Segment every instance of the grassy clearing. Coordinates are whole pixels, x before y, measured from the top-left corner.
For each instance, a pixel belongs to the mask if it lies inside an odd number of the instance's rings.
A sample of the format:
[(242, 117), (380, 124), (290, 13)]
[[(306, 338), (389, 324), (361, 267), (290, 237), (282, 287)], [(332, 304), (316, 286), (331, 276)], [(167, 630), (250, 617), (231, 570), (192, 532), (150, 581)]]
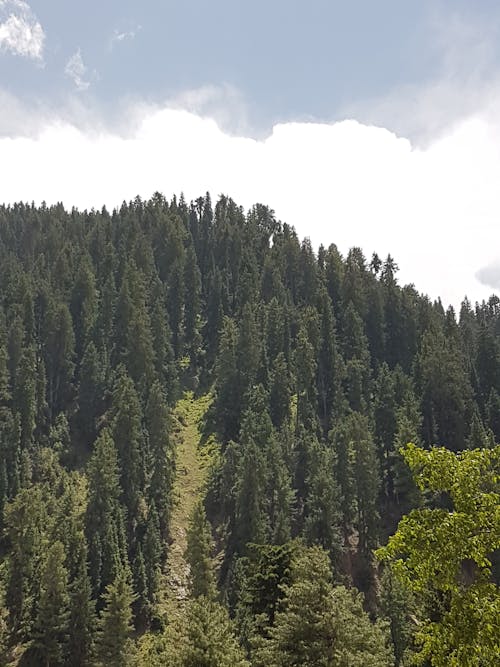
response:
[(188, 598), (188, 588), (189, 568), (184, 556), (187, 544), (187, 528), (192, 511), (197, 500), (203, 495), (213, 445), (210, 441), (201, 447), (201, 432), (204, 416), (211, 403), (211, 396), (206, 394), (196, 399), (192, 392), (186, 392), (176, 405), (174, 412), (174, 425), (176, 445), (176, 477), (173, 490), (174, 504), (171, 519), (171, 541), (164, 575), (163, 598), (160, 603), (160, 611), (168, 620), (182, 613), (183, 602)]

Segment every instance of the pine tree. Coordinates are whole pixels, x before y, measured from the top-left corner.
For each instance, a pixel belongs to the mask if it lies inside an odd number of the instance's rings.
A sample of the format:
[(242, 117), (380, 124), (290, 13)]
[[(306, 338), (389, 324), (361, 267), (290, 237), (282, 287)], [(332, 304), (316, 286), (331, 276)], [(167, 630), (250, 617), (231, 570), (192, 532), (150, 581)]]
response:
[(289, 373), (284, 354), (280, 352), (275, 359), (272, 365), (270, 377), (270, 412), (272, 421), (275, 428), (279, 429), (290, 416), (290, 404), (291, 398)]
[(351, 435), (353, 446), (353, 456), (354, 460), (353, 473), (356, 488), (357, 512), (357, 528), (359, 536), (359, 549), (362, 554), (367, 556), (376, 544), (379, 527), (378, 522), (379, 517), (377, 509), (377, 501), (380, 488), (380, 477), (374, 442), (371, 434), (368, 419), (354, 413), (351, 419)]
[(6, 506), (5, 521), (8, 537), (11, 544), (6, 591), (6, 602), (9, 612), (9, 625), (14, 636), (21, 641), (29, 640), (32, 636), (33, 625), (36, 619), (36, 610), (34, 604), (39, 595), (40, 581), (40, 567), (43, 560), (43, 553), (46, 548), (45, 537), (48, 522), (47, 509), (40, 485), (33, 485), (19, 491), (13, 501)]
[(104, 595), (104, 608), (100, 618), (100, 630), (97, 647), (98, 662), (100, 667), (126, 667), (134, 664), (134, 647), (131, 637), (133, 629), (132, 620), (132, 605), (134, 601), (134, 595), (126, 572), (122, 569), (116, 576), (113, 582), (107, 586)]
[(393, 664), (382, 627), (372, 624), (364, 610), (359, 596), (342, 587), (334, 588), (331, 581), (331, 573), (327, 554), (318, 547), (299, 550), (292, 564), (291, 583), (283, 586), (284, 595), (279, 610), (276, 614), (274, 624), (269, 630), (269, 638), (257, 642), (257, 649), (253, 655), (254, 663), (259, 667), (317, 666), (340, 667), (344, 665), (386, 667)]
[(270, 437), (269, 444), (267, 448), (267, 466), (268, 474), (266, 495), (267, 501), (267, 509), (271, 544), (280, 545), (290, 540), (292, 527), (292, 509), (295, 498), (290, 471), (285, 460), (283, 438), (274, 433)]
[(118, 453), (120, 466), (120, 478), (123, 500), (128, 512), (128, 519), (129, 531), (134, 531), (139, 517), (139, 502), (145, 486), (144, 443), (142, 428), (142, 411), (138, 395), (133, 382), (129, 375), (122, 371), (119, 376), (113, 392), (111, 411), (112, 436)]
[(330, 553), (332, 559), (339, 555), (341, 547), (341, 538), (339, 526), (340, 522), (340, 509), (339, 494), (334, 475), (334, 463), (331, 450), (316, 442), (310, 453), (310, 466), (308, 472), (307, 486), (308, 490), (305, 507), (305, 516), (304, 535), (309, 545), (317, 544)]
[(197, 361), (199, 357), (201, 344), (200, 328), (201, 322), (201, 305), (200, 301), (201, 289), (201, 282), (200, 273), (197, 262), (197, 258), (192, 245), (189, 245), (186, 255), (184, 282), (186, 293), (190, 296), (186, 301), (186, 306), (184, 314), (184, 337), (186, 349), (186, 353), (189, 355), (191, 367), (193, 371), (197, 368)]
[(150, 621), (151, 613), (150, 599), (151, 597), (148, 588), (148, 584), (144, 557), (140, 544), (137, 548), (137, 550), (132, 569), (133, 573), (133, 589), (135, 593), (135, 598), (133, 604), (135, 627), (142, 633), (148, 626)]
[(56, 541), (49, 547), (41, 573), (40, 596), (34, 631), (35, 642), (34, 647), (40, 658), (41, 664), (48, 665), (62, 665), (67, 648), (68, 636), (69, 608), (68, 573), (65, 564), (65, 551), (61, 542)]
[(192, 598), (197, 598), (201, 596), (211, 599), (215, 597), (215, 587), (211, 557), (212, 545), (211, 527), (207, 520), (203, 504), (200, 500), (195, 506), (191, 516), (187, 536), (187, 543), (186, 558), (190, 568), (190, 594)]
[(102, 365), (96, 347), (92, 340), (85, 349), (83, 356), (79, 373), (78, 402), (78, 425), (88, 445), (95, 440), (97, 433), (97, 420), (101, 416), (103, 408), (104, 379)]
[(95, 444), (93, 454), (88, 464), (87, 473), (89, 484), (89, 496), (86, 514), (86, 531), (89, 547), (90, 572), (96, 597), (113, 581), (119, 571), (126, 566), (127, 554), (124, 524), (124, 512), (120, 502), (121, 489), (119, 479), (119, 468), (116, 447), (108, 429), (103, 430)]
[(73, 388), (75, 341), (72, 318), (68, 306), (64, 303), (50, 301), (44, 324), (44, 359), (47, 377), (47, 400), (50, 417), (54, 416), (66, 408), (73, 395)]
[(341, 406), (341, 368), (338, 354), (335, 327), (335, 321), (331, 301), (326, 291), (321, 294), (320, 323), (320, 345), (318, 359), (318, 376), (317, 380), (319, 404), (319, 412), (324, 434), (326, 435), (333, 425), (334, 413), (334, 405), (338, 410)]
[(236, 523), (235, 528), (237, 537), (238, 551), (241, 555), (245, 552), (247, 543), (265, 543), (268, 532), (267, 518), (265, 508), (266, 467), (264, 454), (251, 438), (244, 445), (239, 473), (236, 498)]
[(67, 664), (73, 667), (91, 667), (93, 663), (95, 634), (96, 628), (95, 603), (93, 599), (90, 578), (88, 572), (86, 542), (82, 540), (75, 579), (71, 582), (69, 589), (70, 599), (68, 654)]
[(251, 303), (246, 303), (241, 314), (241, 321), (239, 329), (236, 350), (237, 380), (237, 385), (241, 398), (245, 396), (255, 383), (260, 357), (260, 340), (254, 314), (255, 307)]
[(224, 321), (220, 341), (220, 346), (216, 366), (216, 393), (215, 406), (217, 429), (224, 442), (237, 439), (239, 432), (241, 412), (241, 389), (239, 382), (237, 367), (237, 345), (238, 331), (234, 321), (226, 317)]
[(423, 335), (421, 350), (418, 361), (418, 372), (419, 388), (422, 394), (422, 408), (424, 437), (427, 444), (443, 444), (457, 452), (465, 447), (467, 414), (470, 409), (471, 393), (470, 383), (465, 371), (465, 366), (462, 353), (457, 343), (452, 339), (446, 339), (443, 332), (429, 330)]
[(143, 540), (143, 545), (142, 549), (144, 560), (146, 583), (149, 599), (150, 607), (153, 608), (157, 600), (157, 593), (159, 585), (159, 579), (162, 554), (162, 545), (160, 539), (160, 524), (154, 503), (152, 503), (149, 508), (146, 527), (146, 531)]
[(381, 580), (381, 591), (380, 608), (381, 614), (389, 623), (390, 630), (395, 660), (395, 667), (399, 667), (408, 664), (412, 653), (412, 647), (416, 630), (415, 623), (411, 616), (415, 619), (416, 604), (413, 595), (393, 574), (389, 568), (384, 568)]
[(35, 373), (36, 363), (34, 351), (32, 346), (29, 346), (23, 351), (17, 376), (16, 377), (16, 384), (14, 392), (14, 402), (19, 414), (21, 433), (21, 447), (24, 449), (29, 449), (32, 443), (34, 430), (36, 425), (36, 396)]
[(159, 382), (155, 381), (151, 388), (146, 409), (146, 423), (149, 439), (150, 473), (150, 484), (149, 493), (159, 518), (161, 534), (163, 538), (167, 535), (171, 503), (171, 493), (175, 468), (174, 449), (170, 439), (170, 417), (164, 393)]
[(316, 418), (317, 396), (316, 382), (317, 364), (314, 349), (310, 341), (306, 330), (303, 326), (298, 333), (295, 361), (297, 382), (297, 424), (301, 424), (305, 429), (314, 432), (316, 427)]
[(189, 603), (187, 611), (187, 619), (186, 638), (180, 648), (180, 666), (185, 667), (249, 667), (242, 650), (238, 644), (231, 621), (225, 608), (216, 602), (202, 596)]
[(166, 309), (164, 291), (160, 285), (153, 290), (153, 300), (151, 318), (151, 328), (156, 376), (166, 391), (168, 402), (171, 403), (176, 399), (178, 391), (178, 383), (177, 370), (175, 364), (174, 353), (171, 342), (172, 336), (168, 321), (168, 317)]
[(81, 260), (80, 264), (73, 288), (71, 300), (71, 313), (75, 328), (76, 348), (76, 353), (80, 357), (85, 347), (90, 341), (96, 323), (98, 308), (98, 295), (94, 273), (90, 257), (88, 255), (84, 255)]
[(380, 469), (382, 473), (382, 490), (387, 499), (391, 499), (393, 495), (394, 480), (392, 475), (391, 464), (393, 456), (393, 446), (396, 429), (396, 401), (394, 380), (387, 364), (384, 362), (381, 366), (375, 384), (374, 416), (375, 420), (375, 437)]

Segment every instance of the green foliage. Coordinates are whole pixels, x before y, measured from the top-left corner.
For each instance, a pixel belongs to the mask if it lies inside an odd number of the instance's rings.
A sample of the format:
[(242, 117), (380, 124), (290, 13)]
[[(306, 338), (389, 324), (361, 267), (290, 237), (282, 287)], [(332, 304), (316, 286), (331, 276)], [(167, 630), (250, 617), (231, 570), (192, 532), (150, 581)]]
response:
[(194, 599), (204, 595), (207, 599), (212, 599), (215, 594), (215, 587), (211, 557), (212, 547), (212, 539), (210, 525), (207, 521), (203, 504), (200, 500), (195, 506), (190, 521), (187, 534), (187, 545), (186, 558), (190, 568), (190, 594)]
[(36, 620), (34, 630), (34, 647), (43, 664), (52, 665), (61, 665), (66, 651), (68, 638), (69, 607), (68, 574), (65, 564), (65, 554), (63, 545), (59, 542), (54, 542), (49, 548), (41, 570), (40, 595)]
[[(366, 609), (389, 620), (397, 662), (406, 662), (408, 610), (414, 604), (395, 580), (380, 583), (371, 553), (381, 536), (391, 535), (402, 515), (427, 503), (444, 518), (440, 530), (455, 520), (450, 491), (419, 491), (399, 450), (407, 442), (439, 443), (455, 450), (491, 447), (500, 434), (500, 302), (496, 296), (474, 307), (465, 299), (458, 324), (453, 313), (397, 281), (397, 264), (390, 255), (383, 262), (375, 253), (369, 264), (359, 247), (342, 256), (335, 245), (317, 250), (261, 203), (246, 212), (226, 195), (213, 204), (208, 194), (192, 202), (155, 194), (148, 202), (137, 198), (112, 212), (29, 205), (0, 206), (0, 528), (0, 584), (5, 590), (5, 614), (0, 616), (0, 635), (4, 637), (6, 662), (43, 661), (37, 647), (46, 562), (51, 546), (61, 544), (66, 557), (54, 561), (68, 619), (67, 633), (58, 640), (67, 663), (89, 665), (96, 658), (96, 618), (111, 601), (103, 595), (124, 571), (137, 638), (147, 656), (143, 664), (180, 664), (172, 645), (178, 639), (190, 661), (208, 658), (224, 664), (224, 651), (241, 661), (224, 608), (215, 604), (218, 594), (236, 616), (241, 640), (248, 651), (256, 638), (277, 642), (284, 632), (285, 594), (313, 585), (305, 570), (291, 582), (289, 539), (326, 548), (338, 582), (353, 582), (366, 592)], [(352, 593), (333, 588), (316, 607), (319, 626), (337, 628), (335, 650), (342, 651), (359, 632), (358, 649), (343, 658), (347, 664), (372, 664), (364, 652), (372, 627)], [(428, 588), (414, 616), (450, 621), (465, 638), (488, 623), (452, 617), (451, 592)], [(187, 584), (184, 550), (189, 517), (196, 500), (203, 500), (209, 523), (200, 514), (190, 530), (197, 599), (181, 608)], [(480, 595), (484, 614), (495, 613), (491, 586), (498, 581), (497, 553), (491, 555), (493, 579), (469, 594)], [(222, 628), (218, 644), (208, 631), (209, 621)], [(351, 619), (348, 636), (337, 622), (344, 613)], [(178, 398), (187, 387), (204, 395)], [(182, 623), (191, 613), (191, 640)], [(206, 498), (203, 484), (208, 465), (211, 471)], [(211, 555), (218, 581), (211, 582)], [(318, 662), (329, 659), (330, 642)]]
[(388, 545), (377, 552), (379, 557), (391, 562), (395, 573), (416, 593), (437, 596), (440, 601), (438, 619), (426, 620), (416, 637), (421, 645), (421, 660), (429, 659), (432, 665), (481, 666), (492, 665), (500, 652), (500, 597), (498, 588), (491, 580), (491, 555), (500, 545), (500, 496), (499, 481), (500, 449), (466, 451), (457, 455), (443, 448), (436, 448), (426, 452), (409, 443), (405, 451), (405, 458), (414, 473), (419, 488), (423, 491), (448, 494), (452, 504), (452, 510), (439, 508), (414, 510), (401, 521), (397, 532), (389, 541)]
[(381, 578), (380, 612), (382, 617), (388, 621), (395, 659), (395, 666), (398, 667), (411, 664), (414, 653), (414, 639), (417, 626), (416, 614), (418, 613), (416, 601), (411, 591), (400, 581), (394, 576), (390, 568), (385, 568)]
[(97, 647), (98, 663), (100, 667), (126, 667), (134, 664), (134, 649), (131, 637), (133, 628), (132, 623), (132, 604), (134, 600), (134, 595), (126, 572), (121, 570), (112, 583), (107, 586), (104, 595), (104, 609), (99, 620), (100, 628)]
[(86, 549), (82, 547), (80, 552), (75, 576), (69, 588), (70, 600), (70, 613), (68, 627), (68, 655), (72, 665), (76, 667), (91, 667), (93, 662), (96, 624), (95, 607), (95, 602), (92, 597), (92, 589), (87, 567), (87, 556)]
[(292, 562), (291, 583), (283, 586), (283, 597), (268, 638), (258, 642), (255, 654), (255, 664), (269, 667), (310, 666), (340, 667), (344, 665), (380, 667), (387, 667), (393, 664), (390, 651), (386, 645), (385, 629), (380, 625), (372, 624), (363, 609), (360, 596), (342, 587), (335, 588), (331, 582), (331, 573), (327, 553), (317, 547), (300, 550)]
[(96, 598), (110, 584), (127, 562), (127, 553), (125, 537), (124, 512), (120, 502), (121, 493), (117, 451), (110, 433), (106, 428), (95, 443), (94, 452), (89, 462), (87, 472), (89, 483), (89, 497), (86, 515), (86, 528), (89, 550), (90, 569)]
[(239, 646), (226, 610), (223, 606), (202, 596), (189, 603), (187, 611), (187, 622), (186, 635), (180, 650), (181, 667), (246, 667), (249, 663), (245, 660), (243, 652)]

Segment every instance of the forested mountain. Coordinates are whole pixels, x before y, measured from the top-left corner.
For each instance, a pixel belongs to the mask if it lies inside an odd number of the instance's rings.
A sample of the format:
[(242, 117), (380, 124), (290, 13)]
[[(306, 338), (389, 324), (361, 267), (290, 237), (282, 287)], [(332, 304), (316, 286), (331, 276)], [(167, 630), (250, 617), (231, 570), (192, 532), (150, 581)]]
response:
[[(489, 449), (496, 468), (494, 443), (500, 441), (500, 299), (473, 306), (465, 299), (458, 314), (398, 283), (395, 259), (367, 258), (355, 247), (344, 258), (334, 245), (317, 252), (262, 204), (246, 212), (225, 196), (212, 205), (209, 195), (190, 203), (156, 194), (149, 202), (138, 199), (112, 212), (18, 205), (0, 208), (0, 473), (1, 568), (0, 665), (182, 665), (186, 666), (247, 665), (408, 666), (421, 622), (428, 618), (437, 622), (448, 610), (448, 588), (421, 596), (374, 559), (374, 550), (385, 544), (403, 516), (415, 508), (422, 512), (450, 510), (456, 487), (416, 484), (400, 449), (410, 441), (426, 450), (436, 443), (452, 451)], [(207, 462), (207, 478), (186, 530), (190, 585), (177, 619), (163, 602), (172, 583), (165, 574), (172, 542), (173, 484), (191, 471), (175, 465), (179, 423), (174, 407), (186, 391), (208, 396), (200, 446)], [(488, 550), (500, 548), (496, 515)], [(492, 665), (490, 652), (474, 661), (448, 664)]]

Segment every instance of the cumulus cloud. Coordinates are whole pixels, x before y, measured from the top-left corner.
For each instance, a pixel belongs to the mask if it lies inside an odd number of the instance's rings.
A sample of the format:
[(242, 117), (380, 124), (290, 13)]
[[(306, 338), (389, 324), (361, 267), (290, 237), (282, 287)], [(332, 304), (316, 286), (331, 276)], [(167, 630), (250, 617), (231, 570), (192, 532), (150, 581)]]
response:
[(411, 138), (414, 144), (425, 147), (435, 141), (438, 136), (447, 134), (452, 126), (473, 115), (481, 108), (482, 115), (498, 112), (498, 92), (500, 88), (500, 76), (498, 63), (499, 21), (488, 20), (475, 10), (456, 12), (445, 9), (438, 3), (432, 13), (429, 28), (427, 58), (436, 64), (434, 74), (430, 65), (426, 80), (396, 86), (388, 92), (370, 99), (364, 99), (348, 103), (337, 112), (337, 117), (354, 117), (365, 123), (388, 127), (399, 135)]
[(496, 289), (500, 289), (500, 258), (497, 258), (495, 261), (479, 269), (476, 274), (476, 277), (479, 282), (484, 285)]
[(487, 298), (490, 292), (476, 277), (477, 267), (490, 265), (500, 241), (499, 215), (500, 211), (500, 124), (489, 117), (471, 116), (425, 148), (415, 148), (410, 141), (384, 129), (350, 121), (328, 124), (288, 123), (275, 126), (271, 135), (263, 141), (227, 134), (212, 120), (181, 109), (143, 107), (134, 132), (124, 137), (103, 129), (91, 134), (63, 121), (48, 123), (36, 138), (0, 139), (0, 179), (4, 201), (62, 202), (69, 207), (114, 207), (138, 194), (146, 198), (158, 189), (168, 196), (183, 191), (188, 199), (209, 191), (215, 196), (226, 193), (247, 208), (257, 201), (271, 205), (280, 219), (294, 225), (300, 235), (309, 235), (314, 245), (336, 243), (344, 254), (353, 245), (361, 246), (368, 257), (376, 250), (380, 255), (393, 254), (400, 267), (400, 282), (413, 282), (418, 289), (457, 306), (466, 294), (473, 300)]
[(78, 91), (83, 91), (88, 89), (90, 85), (90, 81), (87, 76), (87, 68), (84, 63), (80, 49), (78, 49), (69, 59), (65, 67), (65, 73), (74, 83)]
[(251, 127), (248, 116), (247, 102), (241, 91), (232, 85), (225, 83), (218, 85), (206, 85), (196, 88), (186, 90), (167, 100), (166, 104), (168, 108), (188, 111), (201, 117), (213, 119), (221, 129), (232, 135), (242, 135), (255, 137), (255, 128)]
[(0, 50), (13, 54), (40, 61), (42, 60), (45, 35), (42, 27), (28, 4), (23, 0), (0, 0)]

